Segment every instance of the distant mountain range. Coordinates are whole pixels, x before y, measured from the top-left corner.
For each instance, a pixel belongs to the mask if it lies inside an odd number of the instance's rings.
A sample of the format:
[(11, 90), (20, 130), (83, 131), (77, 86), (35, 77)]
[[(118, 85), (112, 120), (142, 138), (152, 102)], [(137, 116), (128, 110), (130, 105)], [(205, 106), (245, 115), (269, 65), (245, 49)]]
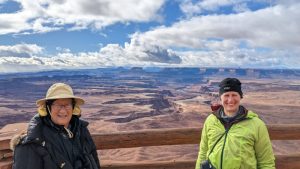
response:
[[(197, 77), (198, 80), (199, 77), (214, 76), (230, 76), (239, 77), (262, 78), (300, 78), (300, 69), (252, 69), (230, 68), (190, 68), (174, 67), (170, 68), (150, 67), (143, 68), (139, 67), (126, 68), (122, 67), (117, 67), (115, 68), (108, 68), (88, 69), (66, 70), (58, 70), (38, 72), (16, 73), (4, 74), (0, 74), (0, 80), (6, 79), (17, 78), (50, 78), (54, 77), (58, 78), (62, 78), (66, 76), (70, 77), (71, 76), (93, 77), (112, 78), (127, 78), (132, 77), (141, 78), (138, 76), (147, 75), (151, 75), (158, 78), (179, 78), (183, 81), (188, 80), (192, 80), (188, 77)], [(112, 76), (117, 74), (121, 75), (127, 76), (125, 77)]]

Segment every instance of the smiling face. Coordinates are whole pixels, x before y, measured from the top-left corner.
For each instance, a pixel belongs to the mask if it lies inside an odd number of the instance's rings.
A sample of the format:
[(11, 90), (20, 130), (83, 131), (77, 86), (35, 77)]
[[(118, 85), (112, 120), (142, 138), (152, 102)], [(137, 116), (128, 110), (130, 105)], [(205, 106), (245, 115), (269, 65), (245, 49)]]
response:
[(72, 103), (72, 99), (56, 99), (51, 106), (51, 119), (54, 123), (58, 125), (62, 125), (66, 127), (68, 126), (70, 121), (72, 117), (73, 107)]
[(237, 111), (238, 111), (241, 99), (241, 97), (238, 92), (232, 91), (228, 91), (230, 92), (226, 92), (221, 95), (221, 104), (223, 105), (224, 109), (224, 113), (228, 116), (234, 116)]

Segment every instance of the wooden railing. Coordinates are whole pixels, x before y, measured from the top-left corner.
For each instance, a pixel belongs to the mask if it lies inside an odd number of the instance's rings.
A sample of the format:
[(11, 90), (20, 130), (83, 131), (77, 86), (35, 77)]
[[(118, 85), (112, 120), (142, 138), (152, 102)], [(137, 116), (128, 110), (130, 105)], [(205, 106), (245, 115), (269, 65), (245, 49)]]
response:
[[(112, 133), (102, 134), (104, 133), (93, 133), (92, 135), (98, 150), (108, 149), (113, 149), (137, 147), (169, 145), (194, 144), (199, 144), (202, 128), (183, 128), (177, 129), (162, 129), (148, 130), (124, 132)], [(131, 163), (121, 163), (116, 162), (108, 164), (101, 164), (102, 169), (172, 169), (194, 169), (196, 159), (190, 160), (179, 161), (175, 160), (169, 161), (150, 163), (140, 162), (129, 164)], [(275, 125), (268, 125), (268, 128), (271, 140), (300, 140), (300, 125), (296, 124), (287, 124), (283, 125), (277, 124)], [(300, 151), (298, 154), (276, 155), (276, 169), (300, 169)], [(0, 169), (11, 169), (12, 160), (11, 159), (12, 153), (9, 149), (9, 142), (12, 135), (8, 135), (5, 137), (1, 137), (0, 144)], [(3, 135), (0, 131), (0, 136)]]

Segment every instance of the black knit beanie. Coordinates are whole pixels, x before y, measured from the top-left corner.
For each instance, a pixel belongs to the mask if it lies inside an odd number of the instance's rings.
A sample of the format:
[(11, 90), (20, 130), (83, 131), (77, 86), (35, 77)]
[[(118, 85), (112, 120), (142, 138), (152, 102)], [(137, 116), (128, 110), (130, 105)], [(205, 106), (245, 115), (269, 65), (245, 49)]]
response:
[(241, 83), (238, 79), (234, 78), (226, 78), (220, 82), (219, 87), (220, 87), (219, 89), (219, 93), (220, 97), (223, 93), (227, 92), (232, 91), (238, 92), (242, 99), (243, 97), (243, 93), (241, 89)]

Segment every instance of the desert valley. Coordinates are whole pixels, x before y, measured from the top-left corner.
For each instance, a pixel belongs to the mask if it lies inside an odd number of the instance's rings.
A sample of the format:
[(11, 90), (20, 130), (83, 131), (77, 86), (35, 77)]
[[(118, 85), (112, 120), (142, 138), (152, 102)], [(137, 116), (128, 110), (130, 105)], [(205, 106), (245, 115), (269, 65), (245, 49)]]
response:
[[(300, 70), (280, 69), (269, 70), (251, 69), (198, 68), (121, 68), (107, 68), (88, 70), (61, 70), (44, 72), (30, 73), (4, 74), (0, 75), (0, 129), (8, 124), (27, 122), (36, 112), (35, 101), (44, 97), (49, 86), (56, 82), (68, 83), (73, 87), (75, 94), (85, 99), (87, 103), (82, 106), (83, 111), (82, 118), (90, 122), (89, 127), (92, 133), (106, 133), (122, 131), (132, 131), (148, 129), (199, 127), (210, 113), (210, 103), (218, 98), (218, 82), (227, 77), (237, 77), (243, 82), (242, 87), (245, 95), (241, 103), (248, 108), (255, 111), (268, 124), (298, 124), (300, 120)], [(198, 151), (198, 145), (184, 145), (179, 146), (167, 146), (130, 148), (115, 150), (99, 150), (101, 161), (107, 162), (116, 160), (125, 162), (144, 161), (163, 161), (175, 159), (195, 159)], [(273, 141), (273, 147), (276, 154), (284, 154), (294, 152), (300, 152), (300, 141)]]

